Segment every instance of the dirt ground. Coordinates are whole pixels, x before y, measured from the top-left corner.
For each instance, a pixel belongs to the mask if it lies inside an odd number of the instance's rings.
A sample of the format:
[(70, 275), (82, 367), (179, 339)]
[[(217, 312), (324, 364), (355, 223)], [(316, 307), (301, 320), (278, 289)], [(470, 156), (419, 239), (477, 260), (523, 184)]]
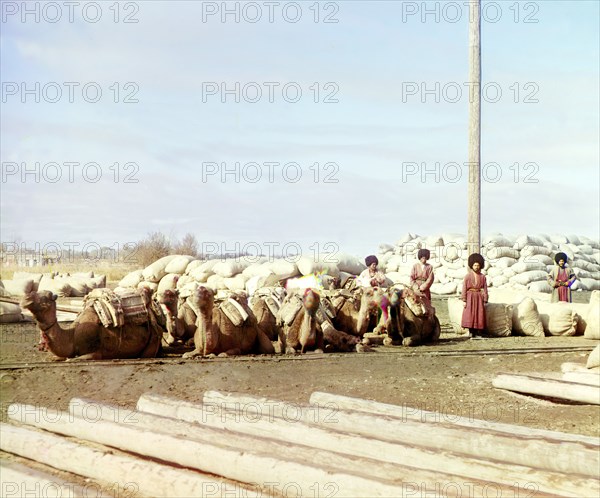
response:
[[(540, 373), (559, 377), (562, 362), (585, 363), (588, 353), (598, 342), (578, 337), (552, 337), (540, 338), (520, 337), (464, 339), (449, 332), (446, 301), (435, 298), (434, 303), (444, 330), (439, 344), (414, 348), (392, 347), (376, 347), (372, 352), (343, 354), (309, 354), (302, 356), (265, 356), (192, 360), (181, 360), (181, 351), (168, 351), (164, 358), (153, 360), (125, 360), (94, 362), (56, 362), (50, 354), (37, 351), (38, 331), (33, 323), (1, 325), (0, 389), (1, 419), (6, 420), (7, 407), (13, 401), (66, 410), (70, 398), (77, 396), (91, 398), (133, 408), (141, 393), (150, 392), (192, 401), (200, 401), (205, 390), (242, 393), (306, 404), (313, 390), (359, 397), (415, 408), (440, 412), (440, 418), (450, 421), (457, 415), (466, 417), (595, 436), (600, 436), (600, 408), (532, 397), (495, 389), (490, 382), (499, 372), (518, 373)], [(581, 303), (590, 298), (580, 293), (575, 296)]]

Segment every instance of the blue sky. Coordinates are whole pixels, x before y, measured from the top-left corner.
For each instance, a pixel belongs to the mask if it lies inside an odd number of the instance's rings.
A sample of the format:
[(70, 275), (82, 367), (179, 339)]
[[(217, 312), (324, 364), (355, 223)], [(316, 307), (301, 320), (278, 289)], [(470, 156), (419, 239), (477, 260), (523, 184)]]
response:
[[(466, 231), (466, 169), (457, 183), (416, 175), (402, 178), (409, 162), (449, 174), (448, 164), (467, 162), (468, 89), (456, 104), (402, 94), (406, 84), (462, 86), (468, 79), (467, 9), (461, 3), (461, 19), (453, 24), (441, 14), (455, 14), (448, 2), (426, 2), (427, 8), (440, 10), (439, 23), (429, 14), (422, 23), (421, 12), (403, 19), (403, 14), (423, 2), (320, 2), (320, 19), (331, 13), (338, 23), (314, 23), (314, 2), (298, 2), (303, 16), (297, 23), (286, 22), (279, 8), (274, 11), (274, 23), (267, 22), (268, 6), (256, 1), (264, 16), (257, 24), (211, 15), (202, 23), (202, 10), (222, 3), (137, 1), (136, 23), (113, 22), (112, 2), (100, 2), (102, 19), (90, 24), (77, 9), (72, 24), (64, 16), (56, 24), (8, 14), (1, 24), (0, 49), (3, 92), (0, 153), (5, 174), (7, 163), (26, 163), (32, 170), (57, 161), (64, 178), (55, 183), (16, 174), (4, 177), (1, 186), (1, 240), (35, 242), (94, 241), (105, 245), (137, 240), (155, 229), (177, 237), (192, 231), (200, 241), (228, 244), (273, 241), (307, 246), (334, 242), (342, 249), (359, 254), (371, 251), (381, 242), (392, 242), (407, 231), (425, 234)], [(482, 232), (514, 233), (574, 233), (599, 237), (599, 3), (595, 1), (519, 2), (483, 2), (487, 15), (482, 24), (483, 80), (490, 90), (501, 89), (499, 102), (484, 102), (482, 109), (482, 164), (497, 163), (503, 176), (497, 183), (483, 182)], [(229, 88), (255, 81), (263, 90), (263, 99), (255, 103), (202, 95), (203, 82), (226, 83)], [(58, 103), (21, 101), (21, 95), (7, 95), (6, 83), (56, 83), (64, 90)], [(262, 179), (255, 183), (211, 176), (202, 181), (203, 162), (226, 163), (230, 169), (255, 161), (261, 165)], [(94, 83), (104, 91), (99, 103), (87, 103), (76, 89), (74, 103), (69, 103), (64, 82)], [(298, 163), (303, 177), (296, 183), (287, 182), (276, 167), (273, 183), (268, 181), (265, 162)], [(297, 103), (288, 103), (276, 89), (274, 103), (268, 102), (265, 82), (299, 85), (303, 95)], [(86, 182), (79, 167), (72, 183), (66, 179), (69, 161), (99, 164), (103, 177), (96, 183)], [(111, 87), (117, 81), (122, 101), (127, 81), (137, 84), (137, 103), (114, 103)], [(137, 163), (136, 183), (123, 183), (124, 163)], [(323, 183), (324, 163), (336, 163), (335, 183)], [(117, 161), (121, 172), (117, 184), (110, 168)], [(120, 19), (135, 8), (121, 2)], [(321, 102), (335, 88), (337, 103)], [(319, 183), (314, 182), (314, 163), (319, 163)], [(229, 8), (244, 8), (245, 3), (228, 2)], [(314, 83), (319, 89), (319, 103), (314, 103)], [(523, 182), (528, 171), (538, 183)], [(539, 102), (524, 103), (527, 95)]]

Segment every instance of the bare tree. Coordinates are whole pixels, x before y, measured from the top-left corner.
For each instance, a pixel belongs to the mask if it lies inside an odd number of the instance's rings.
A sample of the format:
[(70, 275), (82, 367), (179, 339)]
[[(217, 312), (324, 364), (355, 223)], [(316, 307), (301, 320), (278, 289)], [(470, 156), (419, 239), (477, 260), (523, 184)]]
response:
[(172, 245), (169, 239), (161, 232), (158, 231), (149, 233), (146, 237), (137, 244), (135, 257), (142, 266), (146, 266), (165, 256), (172, 254)]
[(190, 255), (188, 256), (198, 257), (199, 244), (195, 236), (191, 233), (187, 233), (182, 239), (174, 244), (172, 252), (173, 254)]

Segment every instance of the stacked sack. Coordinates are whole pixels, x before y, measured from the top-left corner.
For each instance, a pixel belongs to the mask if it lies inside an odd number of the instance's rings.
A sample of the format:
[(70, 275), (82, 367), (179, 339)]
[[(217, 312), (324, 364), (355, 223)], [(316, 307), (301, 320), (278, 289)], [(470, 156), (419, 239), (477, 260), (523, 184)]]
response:
[(167, 289), (178, 290), (180, 297), (186, 297), (192, 294), (199, 285), (211, 288), (216, 291), (227, 290), (236, 292), (244, 291), (250, 296), (259, 288), (275, 285), (280, 282), (284, 283), (289, 279), (314, 274), (329, 275), (333, 277), (339, 277), (342, 283), (350, 276), (360, 274), (366, 267), (358, 257), (346, 254), (333, 254), (314, 257), (307, 256), (291, 259), (269, 259), (265, 257), (242, 257), (227, 259), (196, 260), (190, 256), (172, 255), (161, 258), (144, 269), (131, 272), (119, 282), (119, 288), (132, 288), (149, 287), (160, 295)]
[[(600, 291), (592, 291), (589, 304), (581, 303), (568, 303), (564, 302), (550, 303), (548, 294), (538, 294), (515, 291), (508, 289), (492, 289), (489, 293), (489, 301), (486, 307), (486, 318), (488, 334), (494, 336), (518, 335), (539, 337), (560, 335), (565, 336), (581, 335), (589, 339), (600, 339)], [(461, 323), (463, 308), (463, 301), (457, 298), (450, 298), (448, 302), (449, 320), (455, 333), (462, 334), (469, 332), (461, 327)]]
[(20, 297), (34, 291), (50, 291), (61, 297), (83, 297), (89, 293), (92, 289), (106, 287), (106, 275), (95, 276), (91, 270), (90, 272), (76, 273), (72, 274), (42, 273), (14, 272), (12, 280), (3, 280), (2, 283), (4, 289), (4, 293), (11, 296)]
[[(556, 235), (550, 236), (543, 234), (535, 235), (506, 236), (498, 233), (485, 237), (480, 251), (486, 261), (483, 273), (487, 275), (488, 287), (502, 288), (539, 293), (550, 293), (552, 290), (547, 281), (548, 274), (554, 265), (554, 255), (558, 252), (566, 252), (577, 279), (571, 290), (584, 290), (589, 291), (600, 290), (600, 243), (586, 237)], [(377, 255), (382, 270), (393, 283), (409, 284), (411, 268), (417, 260), (417, 253), (420, 248), (430, 249), (431, 257), (429, 263), (433, 266), (435, 279), (431, 289), (432, 294), (449, 295), (460, 293), (463, 279), (467, 272), (467, 260), (469, 253), (466, 236), (460, 234), (448, 233), (426, 237), (408, 233), (397, 241), (395, 245), (381, 244)]]

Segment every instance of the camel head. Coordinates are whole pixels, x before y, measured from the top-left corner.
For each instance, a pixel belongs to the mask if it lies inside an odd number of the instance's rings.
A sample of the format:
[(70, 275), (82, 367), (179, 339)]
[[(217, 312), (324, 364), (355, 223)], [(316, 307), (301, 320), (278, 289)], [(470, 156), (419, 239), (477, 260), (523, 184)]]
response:
[(32, 292), (26, 295), (21, 299), (20, 306), (23, 308), (27, 309), (33, 314), (37, 321), (44, 323), (50, 323), (55, 321), (56, 317), (56, 303), (57, 295), (52, 293), (51, 291), (42, 291), (40, 292)]
[(211, 289), (203, 286), (199, 286), (194, 293), (190, 298), (192, 302), (200, 311), (205, 312), (211, 312), (213, 308), (215, 292)]
[(312, 289), (308, 288), (304, 291), (303, 300), (303, 305), (305, 309), (311, 316), (315, 315), (319, 308), (320, 302), (320, 295)]
[(420, 317), (428, 314), (428, 307), (421, 296), (409, 288), (407, 288), (402, 291), (402, 297), (408, 307), (412, 312), (416, 316)]
[(144, 286), (142, 286), (139, 290), (139, 292), (143, 299), (145, 305), (148, 306), (152, 300), (152, 296), (154, 291), (148, 287)]
[(176, 314), (177, 310), (178, 300), (178, 292), (170, 289), (168, 289), (162, 293), (162, 294), (159, 298), (159, 303), (164, 305), (171, 314)]

